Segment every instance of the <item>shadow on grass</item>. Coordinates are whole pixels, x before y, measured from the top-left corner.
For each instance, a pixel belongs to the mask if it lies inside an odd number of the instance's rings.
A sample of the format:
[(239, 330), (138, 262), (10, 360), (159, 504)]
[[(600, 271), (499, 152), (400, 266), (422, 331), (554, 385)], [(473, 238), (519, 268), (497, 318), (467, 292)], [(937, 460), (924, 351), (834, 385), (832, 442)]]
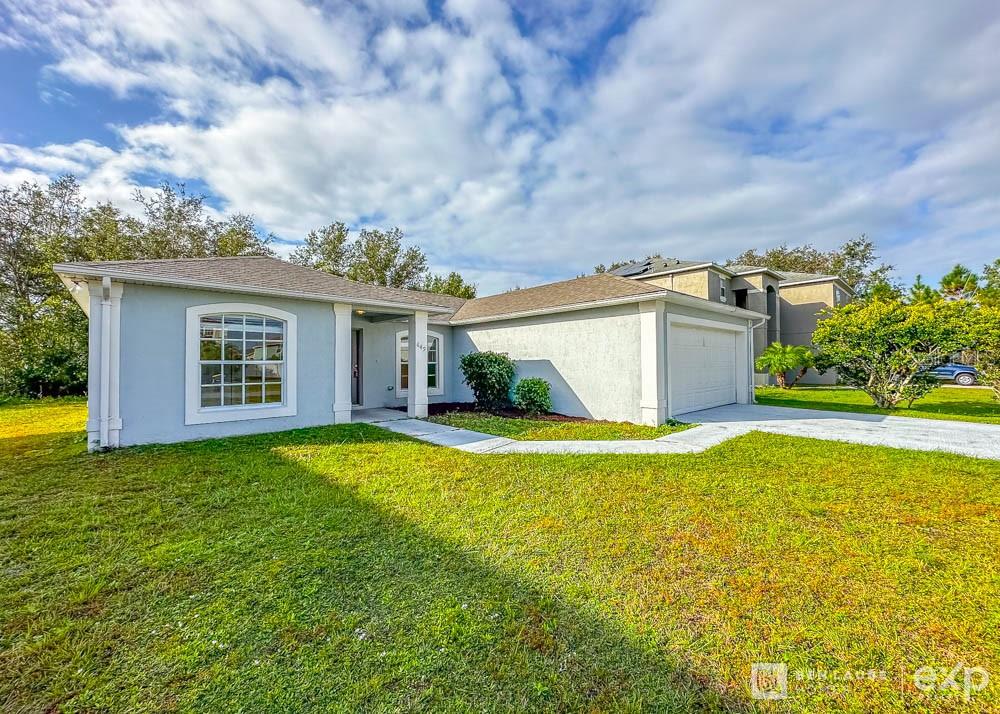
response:
[[(597, 609), (575, 605), (516, 574), (516, 561), (499, 570), (471, 546), (445, 540), (337, 482), (337, 470), (366, 451), (372, 458), (427, 459), (437, 450), (371, 426), (351, 425), (168, 446), (135, 448), (104, 455), (77, 454), (57, 469), (38, 469), (37, 498), (25, 509), (5, 515), (4, 538), (13, 544), (11, 598), (4, 607), (1, 701), (14, 708), (176, 708), (251, 710), (316, 708), (497, 710), (720, 709), (735, 711), (749, 708), (741, 697), (726, 697), (647, 640), (630, 633)], [(39, 448), (35, 438), (22, 453)], [(322, 457), (323, 469), (309, 465)]]

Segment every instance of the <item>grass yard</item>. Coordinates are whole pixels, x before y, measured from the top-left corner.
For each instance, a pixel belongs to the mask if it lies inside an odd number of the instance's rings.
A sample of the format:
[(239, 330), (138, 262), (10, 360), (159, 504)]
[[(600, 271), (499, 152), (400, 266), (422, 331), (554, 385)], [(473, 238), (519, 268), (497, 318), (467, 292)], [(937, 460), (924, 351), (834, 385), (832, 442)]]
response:
[(622, 422), (596, 421), (564, 421), (498, 416), (482, 412), (450, 412), (445, 414), (430, 416), (429, 421), (469, 430), (506, 437), (511, 439), (530, 441), (575, 440), (634, 440), (653, 439), (688, 428), (692, 425), (676, 422), (655, 427)]
[(984, 389), (943, 386), (936, 389), (927, 396), (915, 402), (911, 408), (906, 408), (905, 403), (891, 411), (875, 407), (870, 397), (861, 390), (834, 387), (814, 386), (798, 386), (787, 391), (775, 387), (758, 387), (756, 391), (758, 403), (769, 405), (856, 412), (948, 420), (958, 420), (1000, 424), (1000, 403), (993, 399), (991, 390)]
[[(83, 402), (53, 401), (0, 407), (0, 568), (0, 705), (5, 711), (320, 710), (776, 711), (774, 703), (752, 701), (748, 683), (751, 662), (785, 662), (793, 672), (781, 711), (996, 711), (1000, 706), (1000, 463), (953, 456), (752, 434), (692, 456), (478, 456), (415, 442), (365, 424), (86, 455)], [(923, 693), (904, 675), (923, 665), (949, 669), (959, 662), (988, 669), (996, 680), (966, 704), (960, 692)], [(845, 680), (846, 671), (876, 670), (875, 679)], [(796, 678), (807, 671), (834, 673), (824, 682)]]

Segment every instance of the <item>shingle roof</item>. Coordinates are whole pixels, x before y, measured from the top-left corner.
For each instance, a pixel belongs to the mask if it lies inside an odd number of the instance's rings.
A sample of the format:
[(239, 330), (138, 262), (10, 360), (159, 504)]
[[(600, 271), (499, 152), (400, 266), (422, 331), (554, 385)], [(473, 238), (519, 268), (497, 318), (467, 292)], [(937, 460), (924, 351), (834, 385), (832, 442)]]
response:
[(730, 271), (737, 274), (763, 271), (767, 270), (779, 276), (781, 281), (794, 282), (812, 280), (840, 280), (839, 276), (829, 274), (802, 272), (796, 272), (776, 270), (764, 267), (744, 264), (729, 264), (725, 267)]
[(645, 260), (634, 262), (611, 271), (612, 275), (624, 277), (637, 277), (644, 274), (658, 273), (668, 270), (681, 270), (685, 268), (709, 264), (711, 261), (691, 261), (672, 258), (651, 257)]
[(768, 270), (775, 273), (780, 273), (778, 272), (766, 267), (743, 264), (727, 264), (726, 266), (729, 271), (736, 273), (747, 273)]
[(454, 315), (452, 320), (458, 322), (469, 320), (518, 314), (551, 308), (564, 307), (620, 298), (640, 297), (652, 293), (664, 293), (663, 289), (638, 281), (607, 274), (597, 274), (530, 288), (520, 289), (497, 295), (467, 301)]
[(134, 279), (147, 279), (152, 282), (201, 284), (215, 288), (288, 293), (323, 299), (345, 298), (360, 302), (383, 303), (429, 307), (453, 311), (461, 307), (466, 301), (460, 298), (421, 291), (384, 287), (358, 282), (270, 257), (258, 256), (239, 257), (175, 259), (128, 261), (77, 262), (55, 266), (57, 272), (72, 275), (84, 275), (107, 274), (113, 277), (126, 275)]
[(776, 271), (782, 276), (782, 280), (791, 282), (812, 280), (831, 279), (829, 280), (838, 279), (838, 276), (828, 274), (801, 272)]

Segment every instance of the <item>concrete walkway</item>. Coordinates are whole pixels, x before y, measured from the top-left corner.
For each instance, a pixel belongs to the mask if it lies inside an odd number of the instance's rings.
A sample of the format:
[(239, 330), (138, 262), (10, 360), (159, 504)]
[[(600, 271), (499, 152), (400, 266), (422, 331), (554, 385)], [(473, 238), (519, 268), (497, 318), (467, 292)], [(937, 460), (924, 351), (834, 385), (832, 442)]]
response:
[(358, 410), (352, 421), (374, 424), (386, 429), (431, 443), (473, 453), (624, 454), (667, 454), (698, 453), (734, 437), (754, 431), (870, 445), (930, 451), (941, 451), (982, 458), (1000, 459), (1000, 425), (753, 405), (731, 405), (683, 415), (684, 419), (700, 426), (651, 440), (589, 441), (520, 441), (410, 418), (400, 411), (388, 409)]

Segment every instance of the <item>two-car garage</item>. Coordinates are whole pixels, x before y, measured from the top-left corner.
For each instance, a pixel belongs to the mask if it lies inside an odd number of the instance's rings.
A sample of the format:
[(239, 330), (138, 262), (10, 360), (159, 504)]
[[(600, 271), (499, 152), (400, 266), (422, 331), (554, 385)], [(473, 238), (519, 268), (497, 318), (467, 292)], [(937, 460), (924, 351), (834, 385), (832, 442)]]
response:
[(746, 389), (747, 373), (746, 328), (700, 320), (678, 318), (670, 322), (667, 332), (667, 375), (670, 412), (672, 416), (733, 403), (740, 401), (740, 389)]

